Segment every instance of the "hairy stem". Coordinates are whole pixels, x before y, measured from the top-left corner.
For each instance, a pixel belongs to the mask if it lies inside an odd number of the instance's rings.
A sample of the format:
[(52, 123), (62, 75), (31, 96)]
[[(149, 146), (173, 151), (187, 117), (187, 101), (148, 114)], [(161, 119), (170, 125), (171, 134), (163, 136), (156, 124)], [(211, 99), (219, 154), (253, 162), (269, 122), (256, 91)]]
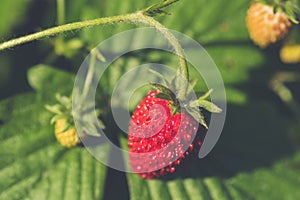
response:
[(141, 13), (140, 14), (140, 19), (144, 20), (146, 24), (148, 24), (159, 30), (172, 46), (173, 47), (175, 52), (179, 59), (180, 71), (183, 77), (188, 80), (189, 79), (189, 75), (188, 71), (187, 64), (183, 50), (180, 44), (173, 34), (164, 26), (157, 21), (152, 18)]
[(182, 84), (179, 88), (178, 95), (176, 96), (180, 99), (184, 99), (185, 98), (189, 82), (189, 77), (188, 68), (184, 53), (182, 48), (180, 44), (173, 34), (164, 26), (157, 21), (153, 19), (153, 18), (143, 14), (144, 13), (140, 12), (140, 19), (144, 20), (147, 25), (148, 23), (151, 27), (152, 26), (158, 30), (168, 41), (172, 46), (179, 60), (178, 59), (179, 65), (179, 70), (177, 76), (178, 79), (181, 79), (180, 84)]
[(133, 14), (122, 15), (109, 17), (99, 18), (97, 19), (78, 22), (70, 23), (47, 29), (43, 31), (31, 34), (5, 42), (1, 44), (0, 45), (0, 51), (3, 50), (7, 49), (29, 42), (42, 39), (62, 33), (87, 27), (89, 27), (107, 24), (112, 23), (124, 22), (128, 21), (130, 22), (134, 21), (138, 21), (138, 17), (136, 13), (131, 13)]
[(31, 41), (38, 40), (52, 36), (62, 33), (87, 27), (91, 27), (101, 25), (113, 23), (127, 22), (140, 23), (144, 24), (149, 25), (157, 29), (168, 41), (172, 46), (179, 59), (179, 73), (185, 80), (182, 82), (184, 83), (183, 90), (179, 91), (178, 98), (184, 98), (187, 88), (189, 77), (187, 63), (185, 59), (183, 50), (177, 39), (174, 36), (169, 30), (157, 21), (151, 17), (146, 15), (145, 11), (139, 11), (134, 13), (116, 16), (100, 18), (97, 19), (71, 23), (47, 29), (43, 31), (35, 33), (8, 41), (0, 44), (0, 51), (14, 47)]

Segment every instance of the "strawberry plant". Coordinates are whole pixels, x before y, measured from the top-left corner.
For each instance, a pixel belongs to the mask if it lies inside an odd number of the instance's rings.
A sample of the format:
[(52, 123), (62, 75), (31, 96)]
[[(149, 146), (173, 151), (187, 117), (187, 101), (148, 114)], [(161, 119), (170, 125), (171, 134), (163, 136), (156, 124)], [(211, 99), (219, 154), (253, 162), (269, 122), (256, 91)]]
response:
[[(298, 199), (300, 195), (298, 187), (300, 183), (300, 147), (299, 124), (300, 119), (299, 68), (299, 16), (297, 0), (234, 1), (220, 1), (155, 0), (143, 1), (92, 0), (72, 1), (68, 0), (46, 1), (3, 0), (0, 9), (2, 17), (0, 21), (1, 42), (0, 47), (0, 98), (0, 199), (197, 199)], [(111, 43), (104, 49), (95, 48), (98, 44), (115, 35), (135, 28), (149, 26), (154, 28), (174, 54), (157, 50), (145, 49), (129, 52), (114, 60), (97, 81), (92, 74), (115, 53), (113, 48), (123, 52), (121, 42)], [(205, 74), (211, 71), (208, 59), (203, 59), (200, 76), (192, 62), (186, 60), (185, 56), (195, 54), (195, 58), (203, 58), (204, 49), (208, 52), (221, 74), (226, 90), (227, 106), (226, 121), (220, 138), (210, 153), (204, 158), (199, 159), (199, 150), (205, 148), (205, 139), (215, 133), (211, 115), (220, 116), (225, 113), (212, 101), (214, 95), (218, 94), (219, 87), (211, 88), (205, 82)], [(148, 70), (144, 77), (134, 67), (146, 63), (159, 63), (169, 66), (169, 72)], [(132, 48), (146, 41), (153, 45), (160, 39), (136, 34), (123, 40)], [(200, 53), (184, 43), (170, 29), (178, 31), (192, 38), (202, 45), (203, 49)], [(124, 107), (118, 107), (119, 115), (127, 130), (123, 130), (114, 120), (113, 105), (121, 105), (118, 100), (129, 108), (128, 118), (122, 115)], [(115, 157), (115, 150), (101, 141), (106, 136), (114, 145), (128, 153)], [(120, 85), (121, 91), (115, 99), (111, 98), (119, 79), (131, 72)], [(121, 172), (109, 166), (116, 160), (122, 160), (121, 164), (128, 172)], [(127, 85), (135, 88), (128, 102), (122, 102), (122, 95), (126, 95)], [(85, 61), (87, 66), (82, 80), (77, 74)], [(135, 86), (137, 79), (145, 79), (146, 86)], [(90, 104), (90, 90), (95, 90), (94, 104)], [(82, 96), (80, 104), (73, 103), (77, 95)], [(88, 113), (96, 117), (96, 122), (86, 117)], [(216, 81), (215, 77), (209, 77), (209, 81)], [(90, 153), (98, 148), (97, 155)]]

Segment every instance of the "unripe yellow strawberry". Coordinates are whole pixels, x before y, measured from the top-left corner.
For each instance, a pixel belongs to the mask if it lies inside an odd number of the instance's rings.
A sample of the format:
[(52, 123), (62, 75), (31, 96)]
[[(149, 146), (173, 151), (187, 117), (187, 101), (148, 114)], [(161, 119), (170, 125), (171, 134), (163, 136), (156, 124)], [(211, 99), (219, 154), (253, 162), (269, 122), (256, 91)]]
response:
[(278, 11), (274, 14), (274, 7), (272, 6), (256, 2), (253, 2), (248, 10), (247, 17), (246, 21), (250, 36), (254, 43), (263, 48), (270, 44), (275, 43), (287, 35), (292, 24), (290, 21), (288, 16), (284, 12)]
[(76, 130), (74, 126), (68, 127), (67, 120), (63, 118), (64, 119), (60, 119), (55, 122), (55, 135), (60, 144), (66, 147), (72, 147), (77, 145), (81, 143), (81, 142), (76, 133)]
[(280, 57), (282, 62), (285, 63), (290, 64), (294, 64), (300, 62), (300, 45), (298, 44), (290, 44), (283, 46), (281, 50), (280, 51)]
[[(77, 131), (75, 127), (74, 120), (72, 113), (72, 102), (70, 97), (62, 96), (58, 94), (57, 93), (56, 98), (59, 104), (51, 105), (45, 105), (45, 108), (52, 113), (56, 114), (51, 118), (50, 122), (51, 124), (55, 124), (55, 136), (60, 144), (63, 146), (68, 147), (72, 147), (77, 145), (81, 143), (80, 139), (77, 135)], [(96, 125), (88, 120), (80, 120), (80, 123), (87, 125), (89, 128), (87, 132), (85, 127), (82, 132), (82, 136), (80, 137), (85, 137), (85, 136), (98, 134)], [(104, 129), (105, 127), (103, 123), (99, 120), (98, 122), (99, 124), (99, 128), (100, 128)], [(83, 109), (78, 112), (80, 113), (76, 113), (77, 116), (82, 115), (81, 112), (85, 112), (86, 115), (86, 110)], [(99, 114), (99, 110), (97, 109), (94, 111)], [(90, 109), (90, 107), (87, 108)]]

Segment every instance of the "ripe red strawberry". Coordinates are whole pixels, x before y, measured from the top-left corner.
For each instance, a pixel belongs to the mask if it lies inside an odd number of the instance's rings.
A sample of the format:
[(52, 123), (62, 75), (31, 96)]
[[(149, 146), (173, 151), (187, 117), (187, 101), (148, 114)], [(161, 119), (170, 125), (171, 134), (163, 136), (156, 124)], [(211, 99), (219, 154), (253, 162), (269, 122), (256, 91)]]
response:
[(259, 46), (263, 48), (267, 46), (272, 43), (275, 43), (281, 39), (282, 39), (287, 35), (292, 24), (291, 23), (288, 15), (281, 11), (274, 12), (274, 7), (269, 5), (263, 4), (264, 3), (253, 2), (250, 7), (247, 14), (247, 20), (246, 18), (247, 25), (251, 39)]
[[(132, 116), (129, 129), (129, 138), (128, 142), (129, 150), (129, 162), (132, 170), (144, 178), (157, 178), (168, 173), (173, 173), (183, 160), (191, 154), (198, 152), (203, 140), (205, 133), (204, 129), (196, 120), (186, 113), (180, 113), (172, 115), (171, 110), (170, 101), (158, 98), (155, 96), (160, 92), (156, 91), (149, 91), (148, 94), (137, 107)], [(201, 133), (197, 130), (202, 130)]]

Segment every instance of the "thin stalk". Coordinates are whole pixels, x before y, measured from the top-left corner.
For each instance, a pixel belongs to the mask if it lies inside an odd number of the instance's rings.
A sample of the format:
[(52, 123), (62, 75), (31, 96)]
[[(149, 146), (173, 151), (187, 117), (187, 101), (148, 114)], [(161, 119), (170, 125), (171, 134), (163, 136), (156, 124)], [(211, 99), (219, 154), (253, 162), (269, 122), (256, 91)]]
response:
[(183, 50), (180, 44), (173, 34), (164, 26), (157, 21), (150, 17), (141, 13), (140, 12), (141, 19), (144, 19), (147, 24), (154, 27), (159, 30), (172, 46), (173, 47), (175, 52), (179, 59), (180, 69), (180, 70), (184, 78), (188, 80), (189, 79), (189, 75), (188, 71), (187, 64)]
[[(63, 25), (65, 22), (65, 0), (57, 0), (56, 2), (57, 6), (56, 10), (57, 14), (57, 25)], [(65, 44), (64, 43), (64, 37), (63, 35), (59, 35), (57, 39), (55, 41), (55, 50), (56, 54), (61, 55), (64, 51)]]
[(184, 83), (183, 90), (179, 91), (178, 97), (183, 99), (186, 92), (189, 79), (189, 76), (187, 64), (182, 48), (178, 41), (172, 33), (165, 27), (157, 21), (151, 17), (146, 15), (145, 11), (139, 11), (134, 13), (128, 14), (109, 17), (100, 18), (92, 20), (70, 23), (47, 29), (43, 31), (31, 34), (18, 38), (10, 40), (1, 44), (0, 45), (0, 51), (7, 49), (29, 42), (36, 40), (39, 40), (62, 33), (70, 31), (77, 30), (83, 28), (97, 26), (107, 24), (125, 22), (141, 23), (144, 24), (149, 25), (157, 29), (168, 41), (173, 47), (176, 54), (177, 54), (179, 61), (179, 71), (180, 75), (184, 77), (185, 80), (182, 82)]
[(88, 70), (87, 75), (84, 86), (82, 94), (82, 98), (84, 102), (85, 100), (88, 95), (89, 90), (93, 79), (95, 69), (96, 57), (96, 53), (92, 50), (90, 57), (90, 61)]
[(57, 21), (58, 25), (61, 25), (65, 23), (65, 0), (57, 0)]
[(46, 38), (57, 35), (58, 34), (66, 32), (94, 26), (102, 25), (111, 23), (128, 22), (137, 22), (139, 21), (138, 16), (140, 16), (136, 13), (131, 13), (133, 14), (128, 14), (116, 16), (100, 18), (96, 19), (78, 22), (70, 23), (58, 26), (51, 28), (35, 33), (24, 36), (4, 42), (4, 43), (0, 44), (0, 51), (3, 50), (11, 48), (22, 44), (36, 40), (40, 40)]
[(157, 21), (153, 19), (153, 18), (143, 14), (144, 13), (139, 13), (140, 15), (140, 19), (143, 19), (145, 22), (147, 24), (154, 27), (155, 28), (165, 37), (172, 46), (179, 60), (178, 59), (179, 65), (179, 79), (180, 79), (184, 78), (183, 82), (180, 83), (185, 84), (180, 88), (184, 89), (179, 91), (178, 96), (179, 99), (183, 99), (185, 98), (189, 82), (189, 75), (188, 68), (184, 53), (182, 48), (180, 44), (173, 34), (164, 26)]
[(270, 83), (270, 87), (295, 115), (300, 118), (300, 106), (295, 100), (293, 95), (291, 91), (285, 84), (285, 83), (290, 82), (295, 82), (295, 81), (300, 79), (300, 75), (298, 74), (293, 73), (289, 72), (278, 72), (273, 78)]

